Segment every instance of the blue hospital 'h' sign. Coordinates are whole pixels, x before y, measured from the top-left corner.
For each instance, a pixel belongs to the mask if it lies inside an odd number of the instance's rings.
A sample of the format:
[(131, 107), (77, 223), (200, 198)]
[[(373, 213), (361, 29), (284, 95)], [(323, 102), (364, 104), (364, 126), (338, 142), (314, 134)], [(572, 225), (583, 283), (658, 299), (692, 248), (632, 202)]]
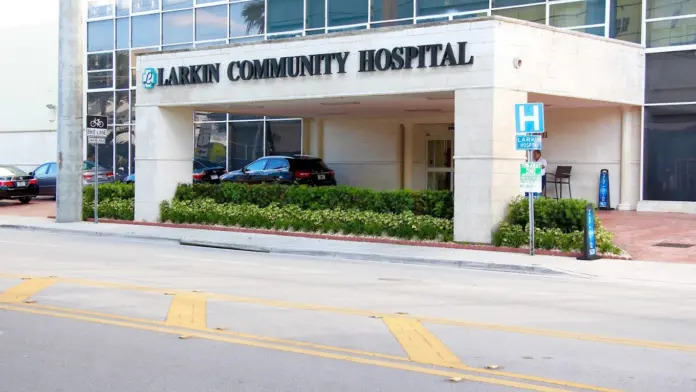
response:
[(525, 104), (515, 104), (515, 111), (516, 133), (544, 133), (544, 114), (543, 103), (529, 103)]

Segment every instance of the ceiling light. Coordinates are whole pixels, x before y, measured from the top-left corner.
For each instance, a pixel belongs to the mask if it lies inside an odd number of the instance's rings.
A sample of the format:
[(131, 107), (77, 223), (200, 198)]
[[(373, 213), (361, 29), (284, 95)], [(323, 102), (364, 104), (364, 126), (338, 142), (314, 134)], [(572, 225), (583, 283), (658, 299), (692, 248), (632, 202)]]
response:
[(357, 101), (347, 101), (345, 102), (329, 102), (321, 103), (321, 105), (328, 106), (332, 106), (351, 105), (356, 105), (360, 103)]

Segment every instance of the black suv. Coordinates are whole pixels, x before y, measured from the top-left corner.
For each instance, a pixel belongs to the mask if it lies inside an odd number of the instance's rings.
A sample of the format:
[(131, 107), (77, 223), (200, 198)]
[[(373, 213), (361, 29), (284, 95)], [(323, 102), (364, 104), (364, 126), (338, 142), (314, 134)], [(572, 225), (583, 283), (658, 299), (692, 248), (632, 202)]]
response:
[(251, 184), (271, 183), (276, 184), (303, 184), (313, 186), (331, 186), (336, 185), (335, 174), (320, 158), (302, 155), (295, 155), (293, 156), (269, 156), (261, 158), (249, 164), (240, 170), (231, 171), (220, 178), (222, 182), (231, 182)]

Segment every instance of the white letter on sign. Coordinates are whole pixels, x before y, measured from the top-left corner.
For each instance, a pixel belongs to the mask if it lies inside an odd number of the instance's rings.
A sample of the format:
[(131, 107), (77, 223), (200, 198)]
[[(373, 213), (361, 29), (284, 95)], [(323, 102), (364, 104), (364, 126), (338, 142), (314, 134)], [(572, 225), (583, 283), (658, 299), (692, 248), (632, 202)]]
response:
[(519, 108), (519, 120), (520, 124), (519, 125), (520, 129), (526, 129), (526, 123), (533, 122), (533, 131), (540, 131), (540, 116), (538, 106), (532, 106), (533, 111), (532, 115), (525, 115), (525, 107), (521, 105)]

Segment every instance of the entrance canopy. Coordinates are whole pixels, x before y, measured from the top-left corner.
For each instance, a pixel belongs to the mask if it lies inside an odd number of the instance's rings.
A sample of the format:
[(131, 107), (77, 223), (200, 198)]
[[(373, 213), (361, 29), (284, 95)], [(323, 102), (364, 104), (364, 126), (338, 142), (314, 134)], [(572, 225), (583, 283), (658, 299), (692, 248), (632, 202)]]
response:
[(193, 154), (191, 137), (194, 110), (313, 119), (359, 118), (398, 119), (407, 122), (454, 122), (455, 239), (463, 241), (489, 242), (491, 232), (502, 217), (508, 202), (519, 194), (519, 165), (525, 154), (514, 149), (514, 104), (539, 101), (558, 108), (635, 107), (643, 104), (644, 78), (644, 50), (637, 45), (507, 18), (487, 17), (456, 22), (367, 30), (283, 40), (275, 40), (222, 47), (138, 55), (137, 64), (139, 76), (137, 110), (139, 143), (137, 151), (136, 220), (157, 221), (159, 203), (172, 197), (177, 184), (191, 182), (190, 167)]

